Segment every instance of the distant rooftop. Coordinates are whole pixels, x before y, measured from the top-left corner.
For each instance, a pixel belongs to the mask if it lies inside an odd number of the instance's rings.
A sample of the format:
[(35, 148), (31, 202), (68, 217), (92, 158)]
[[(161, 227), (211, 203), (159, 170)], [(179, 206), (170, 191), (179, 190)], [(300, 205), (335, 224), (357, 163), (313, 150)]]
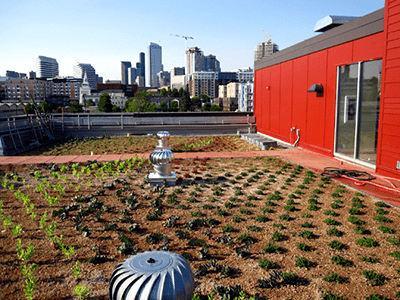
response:
[(324, 32), (328, 30), (341, 25), (345, 23), (359, 18), (360, 17), (343, 16), (339, 16), (329, 15), (317, 21), (317, 22), (314, 28), (314, 32)]

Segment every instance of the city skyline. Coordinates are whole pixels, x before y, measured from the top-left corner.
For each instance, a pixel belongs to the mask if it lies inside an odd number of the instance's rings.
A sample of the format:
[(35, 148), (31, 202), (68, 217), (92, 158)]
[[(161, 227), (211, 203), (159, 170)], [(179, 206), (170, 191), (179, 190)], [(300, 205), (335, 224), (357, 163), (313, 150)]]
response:
[[(19, 1), (10, 1), (6, 0), (1, 3), (0, 24), (5, 29), (2, 33), (2, 46), (0, 50), (0, 76), (4, 76), (7, 70), (25, 73), (35, 70), (35, 58), (40, 55), (51, 57), (59, 62), (59, 76), (72, 76), (74, 67), (78, 62), (91, 64), (104, 79), (119, 80), (121, 76), (120, 61), (137, 61), (138, 53), (146, 51), (147, 46), (151, 41), (162, 46), (164, 70), (185, 66), (185, 43), (189, 47), (197, 46), (207, 53), (211, 53), (219, 59), (223, 72), (245, 67), (254, 67), (254, 46), (267, 40), (260, 28), (277, 44), (281, 50), (316, 35), (313, 30), (317, 21), (328, 15), (362, 16), (384, 7), (384, 0), (362, 0), (326, 2), (313, 0), (304, 2), (288, 0), (273, 2), (255, 0), (244, 3), (238, 0), (213, 2), (206, 0), (200, 3), (177, 0), (172, 6), (169, 2), (155, 1), (142, 2), (130, 1), (81, 1), (57, 2), (40, 0), (33, 2), (25, 0)], [(182, 36), (194, 37), (186, 41)]]

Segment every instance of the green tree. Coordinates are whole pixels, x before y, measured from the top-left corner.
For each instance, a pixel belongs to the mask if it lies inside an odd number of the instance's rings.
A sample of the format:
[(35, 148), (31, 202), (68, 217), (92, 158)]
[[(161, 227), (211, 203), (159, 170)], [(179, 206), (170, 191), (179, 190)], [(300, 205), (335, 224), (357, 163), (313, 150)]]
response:
[(191, 99), (191, 105), (193, 108), (194, 109), (200, 109), (201, 107), (201, 101), (199, 97), (194, 97), (192, 98)]
[(178, 103), (177, 101), (173, 101), (170, 103), (169, 110), (171, 112), (177, 112), (179, 110)]
[(33, 104), (29, 103), (28, 102), (25, 106), (25, 111), (29, 114), (33, 114), (34, 112), (34, 108)]
[(85, 102), (85, 107), (87, 108), (91, 106), (94, 106), (95, 104), (93, 100), (91, 99), (87, 99)]
[(182, 97), (184, 93), (184, 89), (181, 87), (179, 90), (179, 97)]
[(179, 97), (179, 93), (177, 89), (175, 88), (173, 88), (171, 96), (174, 97)]
[(218, 106), (220, 105), (214, 104), (212, 105), (211, 106), (210, 111), (221, 111), (221, 108)]
[(71, 102), (69, 110), (69, 112), (74, 113), (78, 113), (83, 112), (83, 105), (82, 105), (77, 101), (73, 102)]
[(180, 107), (180, 111), (190, 111), (192, 107), (191, 99), (190, 99), (189, 95), (184, 95), (182, 98)]
[(48, 113), (52, 112), (52, 108), (51, 105), (49, 105), (45, 100), (38, 105), (38, 109), (43, 113)]
[(166, 101), (162, 101), (160, 104), (160, 107), (159, 107), (162, 112), (166, 112), (168, 109), (168, 107)]
[(211, 103), (210, 102), (206, 102), (202, 107), (202, 110), (205, 111), (210, 111), (211, 107)]
[(111, 98), (109, 94), (105, 93), (104, 93), (100, 96), (98, 104), (98, 110), (102, 112), (111, 112), (113, 107), (112, 103), (111, 102)]
[(159, 95), (162, 96), (168, 95), (167, 94), (167, 90), (164, 88), (163, 87), (160, 91)]
[(114, 112), (121, 112), (121, 110), (117, 105), (113, 105), (112, 110)]

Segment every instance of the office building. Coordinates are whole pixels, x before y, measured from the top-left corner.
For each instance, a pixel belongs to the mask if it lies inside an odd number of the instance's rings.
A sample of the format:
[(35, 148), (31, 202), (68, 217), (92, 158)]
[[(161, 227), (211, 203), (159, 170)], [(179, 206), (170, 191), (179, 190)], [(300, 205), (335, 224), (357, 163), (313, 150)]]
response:
[(190, 97), (196, 97), (202, 94), (206, 95), (212, 99), (216, 98), (218, 94), (218, 87), (217, 83), (218, 73), (214, 72), (195, 72), (190, 75), (189, 85)]
[(165, 87), (170, 85), (170, 72), (166, 71), (162, 71), (158, 73), (158, 79), (159, 87)]
[(125, 61), (121, 61), (121, 80), (122, 84), (128, 84), (128, 78), (129, 68), (131, 68), (132, 67), (131, 62)]
[(83, 63), (78, 63), (77, 65), (73, 67), (73, 76), (76, 78), (82, 78), (83, 80), (85, 73), (86, 73), (88, 80), (91, 89), (96, 89), (97, 81), (95, 70), (91, 64)]
[(149, 46), (148, 47), (148, 60), (146, 78), (145, 76), (146, 82), (146, 86), (151, 87), (159, 87), (157, 75), (160, 71), (163, 71), (162, 58), (162, 47), (159, 45), (155, 43), (150, 42)]
[(38, 56), (36, 59), (36, 77), (39, 78), (54, 78), (58, 76), (59, 74), (59, 68), (58, 63), (56, 59), (44, 56)]

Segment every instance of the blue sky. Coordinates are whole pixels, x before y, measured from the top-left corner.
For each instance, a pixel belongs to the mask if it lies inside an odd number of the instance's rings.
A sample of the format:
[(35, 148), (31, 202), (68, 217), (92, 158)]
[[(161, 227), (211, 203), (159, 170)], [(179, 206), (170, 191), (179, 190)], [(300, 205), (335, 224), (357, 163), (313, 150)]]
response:
[(207, 54), (216, 55), (224, 72), (243, 67), (254, 67), (254, 46), (266, 40), (261, 28), (272, 38), (272, 42), (278, 44), (281, 50), (316, 35), (312, 30), (318, 20), (328, 15), (362, 16), (384, 7), (384, 0), (337, 0), (333, 1), (315, 0), (241, 0), (203, 0), (199, 1), (187, 0), (164, 1), (146, 0), (78, 0), (59, 1), (37, 0), (0, 0), (0, 76), (5, 76), (6, 69), (24, 73), (35, 70), (35, 58), (39, 55), (49, 56), (57, 59), (61, 76), (73, 75), (73, 66), (79, 62), (92, 64), (98, 74), (105, 79), (120, 80), (120, 61), (130, 61), (135, 64), (138, 60), (140, 51), (146, 53), (149, 42), (157, 43), (162, 46), (164, 71), (176, 66), (184, 66), (185, 39), (173, 35), (188, 36), (195, 38), (187, 41), (189, 47), (198, 46)]

